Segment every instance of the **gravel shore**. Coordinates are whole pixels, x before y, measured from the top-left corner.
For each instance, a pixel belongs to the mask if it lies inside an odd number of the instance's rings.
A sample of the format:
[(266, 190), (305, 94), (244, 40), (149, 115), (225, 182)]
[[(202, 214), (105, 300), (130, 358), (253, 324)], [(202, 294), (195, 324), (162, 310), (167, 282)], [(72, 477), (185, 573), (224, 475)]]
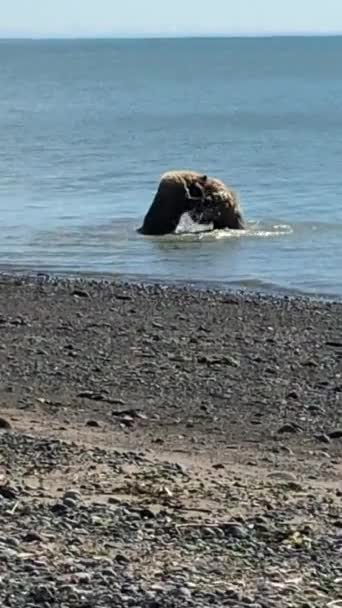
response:
[(136, 608), (249, 606), (253, 608), (342, 606), (342, 304), (298, 298), (277, 297), (75, 279), (27, 278), (4, 276), (0, 278), (0, 601), (1, 607), (97, 607), (118, 606)]

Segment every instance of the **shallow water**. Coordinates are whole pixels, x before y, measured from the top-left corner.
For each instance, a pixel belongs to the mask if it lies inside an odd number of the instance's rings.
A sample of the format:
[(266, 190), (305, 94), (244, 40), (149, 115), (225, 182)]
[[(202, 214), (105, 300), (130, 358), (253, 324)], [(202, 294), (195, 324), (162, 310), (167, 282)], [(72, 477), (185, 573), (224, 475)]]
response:
[[(0, 269), (95, 273), (177, 280), (254, 288), (295, 290), (315, 294), (342, 296), (342, 220), (340, 163), (342, 144), (339, 132), (342, 121), (342, 81), (340, 76), (341, 38), (116, 41), (0, 42), (0, 206), (2, 225), (0, 237)], [(184, 217), (178, 234), (159, 238), (142, 236), (136, 232), (152, 199), (162, 171), (177, 168), (191, 168), (215, 175), (233, 185), (240, 195), (248, 225), (245, 231), (198, 232)], [(200, 67), (198, 77), (193, 65)]]

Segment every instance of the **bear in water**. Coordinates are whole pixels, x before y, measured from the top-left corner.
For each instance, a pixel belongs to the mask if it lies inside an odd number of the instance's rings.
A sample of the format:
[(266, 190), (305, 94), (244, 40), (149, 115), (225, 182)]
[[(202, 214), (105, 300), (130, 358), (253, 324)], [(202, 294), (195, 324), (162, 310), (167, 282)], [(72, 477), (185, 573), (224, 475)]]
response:
[(183, 213), (187, 212), (194, 222), (211, 225), (215, 229), (227, 228), (234, 229), (243, 229), (245, 225), (240, 206), (236, 194), (220, 180), (194, 171), (171, 171), (162, 175), (157, 192), (138, 232), (148, 235), (162, 235), (174, 232)]

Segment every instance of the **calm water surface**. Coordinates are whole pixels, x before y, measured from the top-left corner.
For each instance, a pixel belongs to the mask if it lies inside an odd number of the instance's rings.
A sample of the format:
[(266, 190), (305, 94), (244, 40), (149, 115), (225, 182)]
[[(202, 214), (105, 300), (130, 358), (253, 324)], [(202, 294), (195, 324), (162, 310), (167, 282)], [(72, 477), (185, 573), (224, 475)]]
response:
[[(341, 76), (342, 38), (216, 39), (88, 41), (0, 41), (0, 207), (2, 227), (0, 235), (0, 269), (26, 269), (35, 271), (82, 272), (217, 283), (222, 285), (297, 290), (310, 293), (342, 296), (342, 172), (342, 80)], [(239, 193), (249, 225), (245, 233), (182, 234), (160, 238), (143, 237), (135, 232), (152, 200), (161, 172), (175, 168), (193, 168), (219, 177), (231, 184)], [(184, 217), (180, 231), (193, 230)]]

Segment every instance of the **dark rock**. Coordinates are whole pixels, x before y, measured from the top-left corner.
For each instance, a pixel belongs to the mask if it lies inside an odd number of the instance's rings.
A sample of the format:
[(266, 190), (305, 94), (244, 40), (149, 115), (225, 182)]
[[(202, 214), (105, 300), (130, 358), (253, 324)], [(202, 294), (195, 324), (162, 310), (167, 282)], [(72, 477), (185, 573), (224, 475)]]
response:
[(317, 434), (316, 436), (315, 434), (315, 439), (320, 442), (328, 444), (331, 443), (330, 437), (328, 435), (324, 434)]
[(225, 523), (220, 526), (224, 531), (226, 535), (237, 539), (242, 539), (246, 538), (247, 534), (247, 533), (246, 529), (236, 523)]
[(306, 408), (308, 412), (315, 414), (322, 414), (324, 413), (324, 409), (317, 405), (313, 404), (311, 405), (310, 405)]
[(287, 398), (297, 400), (299, 399), (299, 395), (298, 395), (297, 391), (293, 390), (288, 393)]
[(2, 417), (0, 417), (0, 430), (11, 430), (12, 427), (11, 426), (10, 422), (6, 419)]
[(115, 556), (115, 561), (120, 564), (128, 564), (130, 560), (125, 556), (119, 553)]
[(280, 427), (277, 431), (278, 434), (283, 434), (287, 433), (292, 434), (299, 432), (301, 429), (301, 428), (298, 424), (291, 422), (292, 423), (287, 423)]
[(100, 425), (98, 421), (94, 420), (89, 420), (86, 422), (86, 426), (96, 428), (96, 427), (100, 427)]
[(50, 507), (51, 511), (56, 515), (62, 516), (66, 514), (68, 510), (67, 506), (65, 504), (58, 502), (56, 503)]
[(17, 490), (7, 485), (0, 485), (0, 496), (1, 496), (6, 499), (11, 500), (15, 500), (17, 496)]
[(76, 490), (72, 490), (72, 489), (66, 491), (63, 496), (63, 503), (64, 501), (69, 499), (75, 501), (79, 501), (81, 497), (80, 493)]
[(337, 429), (328, 433), (328, 436), (332, 439), (337, 439), (342, 438), (342, 429)]
[(67, 498), (63, 498), (63, 503), (65, 506), (66, 507), (70, 509), (76, 509), (78, 506), (78, 501), (75, 500), (71, 498), (65, 497)]
[(82, 298), (88, 298), (90, 297), (88, 292), (87, 291), (76, 288), (71, 293), (71, 295), (76, 296)]
[(130, 419), (137, 418), (142, 419), (146, 419), (146, 415), (142, 414), (140, 410), (136, 408), (130, 408), (128, 409), (116, 411), (112, 411), (112, 416), (125, 418), (126, 417)]
[(43, 539), (42, 538), (38, 533), (34, 531), (30, 531), (22, 538), (23, 542), (29, 543), (38, 542), (42, 542)]
[(28, 597), (34, 601), (36, 606), (38, 604), (46, 605), (46, 604), (50, 605), (54, 603), (55, 597), (55, 588), (51, 585), (52, 586), (46, 585), (40, 585), (32, 589)]
[(202, 355), (197, 358), (197, 362), (200, 364), (206, 364), (207, 366), (216, 365), (226, 365), (234, 367), (240, 367), (240, 362), (236, 359), (228, 355)]
[(142, 519), (154, 519), (155, 517), (155, 513), (150, 509), (146, 507), (144, 507), (139, 509), (139, 515), (140, 515)]
[(334, 526), (338, 528), (341, 528), (342, 530), (342, 519), (336, 519), (333, 523)]

